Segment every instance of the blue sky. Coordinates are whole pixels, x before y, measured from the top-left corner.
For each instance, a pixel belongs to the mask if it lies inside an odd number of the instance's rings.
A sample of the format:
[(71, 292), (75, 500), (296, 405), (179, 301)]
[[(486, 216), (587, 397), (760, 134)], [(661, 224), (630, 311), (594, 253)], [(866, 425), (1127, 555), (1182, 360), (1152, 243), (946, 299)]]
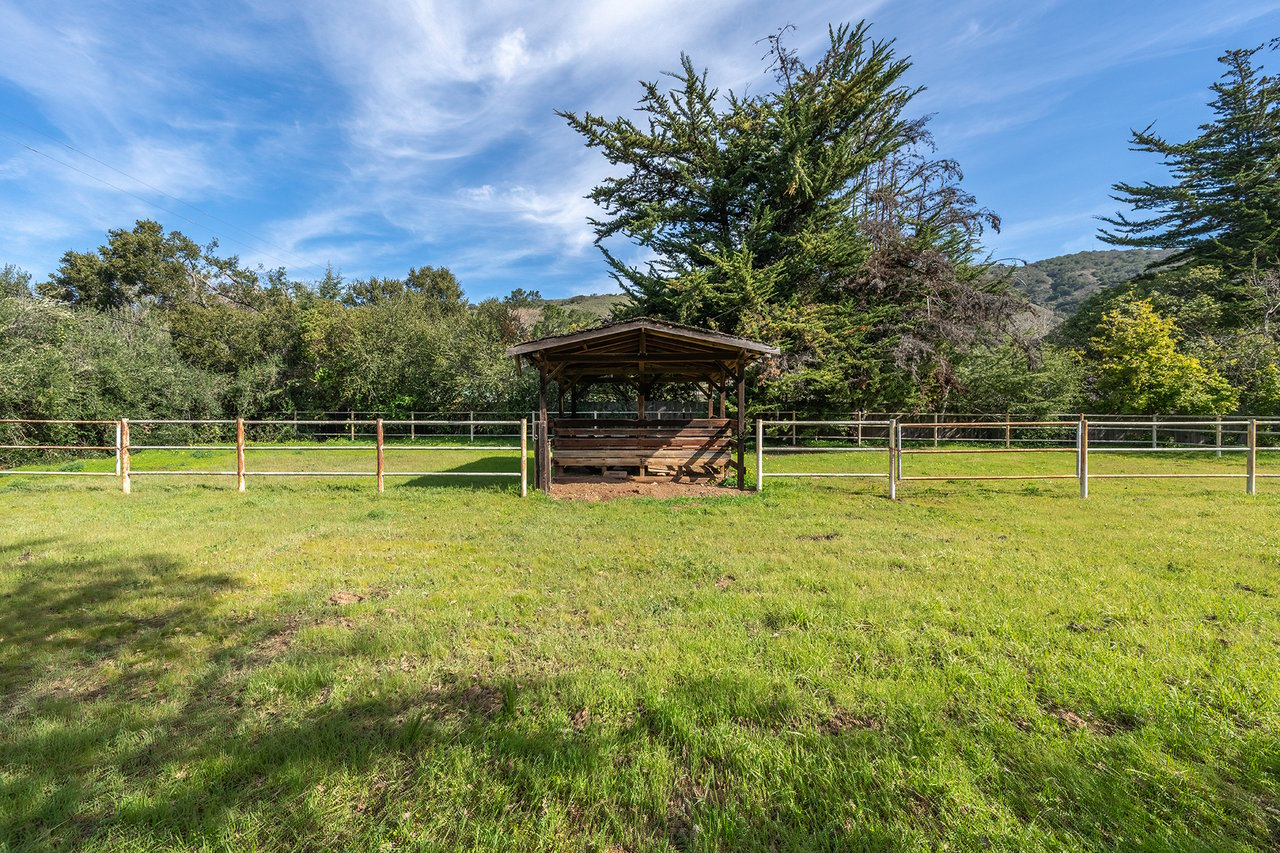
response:
[(217, 236), (225, 253), (313, 280), (331, 263), (348, 277), (404, 274), (411, 265), (449, 266), (474, 300), (523, 287), (554, 297), (614, 289), (586, 224), (593, 207), (583, 197), (609, 170), (554, 114), (555, 108), (618, 115), (635, 107), (641, 79), (654, 79), (687, 52), (721, 90), (768, 87), (759, 38), (794, 24), (792, 43), (807, 59), (819, 55), (829, 22), (866, 20), (914, 61), (910, 82), (928, 87), (914, 111), (931, 114), (940, 155), (959, 159), (970, 190), (1005, 221), (988, 246), (997, 257), (1030, 260), (1097, 247), (1095, 216), (1116, 211), (1108, 189), (1114, 181), (1161, 177), (1157, 163), (1127, 149), (1128, 130), (1154, 121), (1168, 137), (1186, 138), (1206, 116), (1207, 85), (1219, 76), (1217, 55), (1280, 35), (1280, 0), (1225, 2), (811, 2), (627, 2), (547, 0), (540, 2), (163, 2), (0, 2), (0, 263), (16, 263), (43, 279), (65, 250), (97, 247), (107, 231), (149, 216), (202, 242)]

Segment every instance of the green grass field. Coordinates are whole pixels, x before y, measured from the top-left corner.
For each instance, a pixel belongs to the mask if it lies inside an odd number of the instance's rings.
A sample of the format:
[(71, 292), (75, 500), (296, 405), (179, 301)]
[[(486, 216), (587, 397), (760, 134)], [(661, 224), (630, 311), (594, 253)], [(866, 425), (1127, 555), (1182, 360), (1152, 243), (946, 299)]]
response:
[[(0, 850), (446, 849), (735, 850), (1262, 850), (1280, 847), (1280, 483), (1264, 479), (1251, 499), (1240, 480), (1096, 481), (1084, 502), (1074, 481), (902, 484), (897, 504), (884, 499), (884, 481), (767, 480), (764, 493), (721, 498), (580, 503), (514, 495), (514, 479), (394, 477), (380, 496), (369, 479), (253, 479), (240, 495), (229, 478), (141, 477), (126, 497), (112, 478), (3, 477), (0, 494)], [(1242, 471), (1241, 455), (1091, 458), (1093, 471)], [(887, 469), (887, 454), (769, 457), (767, 470)], [(511, 454), (420, 453), (415, 470), (516, 470)], [(250, 466), (372, 465), (371, 451), (347, 449), (317, 460), (287, 451), (250, 452)], [(986, 471), (1073, 471), (1069, 454), (984, 457)], [(134, 466), (226, 470), (229, 454), (139, 453)], [(905, 473), (976, 472), (972, 458), (911, 456)]]

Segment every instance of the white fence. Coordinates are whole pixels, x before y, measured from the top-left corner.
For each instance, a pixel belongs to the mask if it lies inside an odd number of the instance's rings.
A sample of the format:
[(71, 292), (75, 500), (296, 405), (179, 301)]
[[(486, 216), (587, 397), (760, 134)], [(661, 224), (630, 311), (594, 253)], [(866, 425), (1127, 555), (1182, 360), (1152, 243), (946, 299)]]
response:
[[(1258, 478), (1280, 478), (1280, 473), (1259, 473), (1257, 465), (1258, 451), (1278, 449), (1273, 444), (1260, 448), (1259, 429), (1274, 440), (1280, 420), (1240, 419), (1190, 420), (1042, 420), (926, 421), (890, 419), (886, 420), (756, 420), (756, 491), (762, 491), (766, 478), (866, 478), (887, 480), (888, 497), (896, 500), (899, 483), (915, 481), (1010, 480), (1078, 480), (1081, 498), (1088, 497), (1090, 480), (1131, 479), (1243, 479), (1247, 495), (1256, 495)], [(1030, 453), (1073, 454), (1075, 473), (1021, 473), (905, 474), (904, 457), (938, 455), (1026, 454)], [(1244, 466), (1240, 471), (1089, 473), (1089, 455), (1101, 453), (1147, 454), (1171, 452), (1183, 453), (1244, 454)], [(869, 453), (882, 455), (881, 471), (828, 471), (766, 470), (767, 456), (806, 453)], [(1168, 442), (1171, 433), (1212, 434), (1212, 440), (1159, 443), (1161, 431)], [(1091, 446), (1091, 432), (1097, 436), (1109, 436), (1104, 447)], [(767, 445), (770, 429), (784, 444)], [(806, 434), (802, 445), (799, 429), (827, 431)], [(1141, 443), (1131, 436), (1141, 430)], [(1150, 446), (1145, 442), (1148, 430), (1152, 437)]]

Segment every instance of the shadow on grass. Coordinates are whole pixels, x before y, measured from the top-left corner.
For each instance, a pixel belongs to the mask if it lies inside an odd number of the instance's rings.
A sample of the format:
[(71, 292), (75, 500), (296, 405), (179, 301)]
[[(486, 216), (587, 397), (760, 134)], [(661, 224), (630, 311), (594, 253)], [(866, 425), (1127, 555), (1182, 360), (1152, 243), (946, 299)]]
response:
[[(4, 548), (2, 566), (22, 559), (22, 579), (0, 595), (0, 688), (0, 849), (75, 849), (86, 847), (377, 848), (384, 840), (396, 845), (488, 846), (623, 845), (627, 849), (905, 849), (947, 840), (960, 849), (1130, 844), (1149, 849), (1274, 843), (1278, 827), (1259, 822), (1269, 789), (1239, 777), (1194, 791), (1128, 734), (1097, 738), (1077, 732), (1043, 734), (921, 716), (904, 700), (871, 717), (818, 709), (794, 683), (749, 672), (671, 678), (658, 685), (633, 684), (635, 699), (595, 708), (591, 672), (511, 678), (393, 665), (400, 648), (383, 649), (386, 666), (373, 678), (344, 679), (345, 651), (325, 651), (298, 638), (304, 628), (336, 631), (332, 608), (254, 616), (220, 605), (237, 586), (233, 576), (184, 565), (162, 554), (62, 560), (41, 554), (48, 540)], [(1001, 769), (955, 771), (971, 761)]]
[[(399, 485), (411, 488), (460, 488), (490, 491), (519, 491), (519, 458), (517, 453), (483, 457), (443, 470), (440, 476), (419, 476), (400, 481)], [(532, 489), (533, 465), (530, 459), (528, 473)], [(484, 476), (487, 474), (502, 474), (511, 476)]]

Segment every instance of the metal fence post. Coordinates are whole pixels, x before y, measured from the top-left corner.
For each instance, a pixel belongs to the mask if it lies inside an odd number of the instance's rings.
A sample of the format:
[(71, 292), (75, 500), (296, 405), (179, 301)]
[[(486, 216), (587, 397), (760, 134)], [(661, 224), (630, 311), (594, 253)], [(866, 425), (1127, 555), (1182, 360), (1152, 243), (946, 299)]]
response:
[(897, 480), (899, 473), (900, 456), (897, 452), (897, 443), (895, 437), (898, 427), (896, 418), (890, 420), (888, 435), (889, 465), (889, 475), (888, 479), (889, 497), (891, 501), (896, 500)]
[(244, 492), (246, 488), (245, 443), (245, 430), (243, 417), (238, 417), (236, 421), (236, 454), (237, 476), (237, 491)]
[(1247, 495), (1256, 495), (1256, 457), (1257, 445), (1256, 418), (1250, 418), (1248, 424), (1247, 472), (1246, 485)]
[(758, 417), (756, 425), (756, 483), (755, 490), (760, 493), (763, 487), (764, 473), (764, 420)]
[(1082, 499), (1088, 499), (1088, 430), (1089, 426), (1088, 421), (1082, 418), (1079, 423), (1078, 430), (1077, 454), (1078, 458), (1078, 471), (1080, 482), (1080, 495)]
[(521, 419), (520, 424), (520, 491), (521, 497), (527, 497), (527, 437), (528, 421), (525, 419)]
[(120, 422), (121, 434), (121, 482), (123, 494), (131, 494), (131, 482), (130, 471), (131, 465), (129, 443), (129, 423), (127, 418), (122, 418)]

